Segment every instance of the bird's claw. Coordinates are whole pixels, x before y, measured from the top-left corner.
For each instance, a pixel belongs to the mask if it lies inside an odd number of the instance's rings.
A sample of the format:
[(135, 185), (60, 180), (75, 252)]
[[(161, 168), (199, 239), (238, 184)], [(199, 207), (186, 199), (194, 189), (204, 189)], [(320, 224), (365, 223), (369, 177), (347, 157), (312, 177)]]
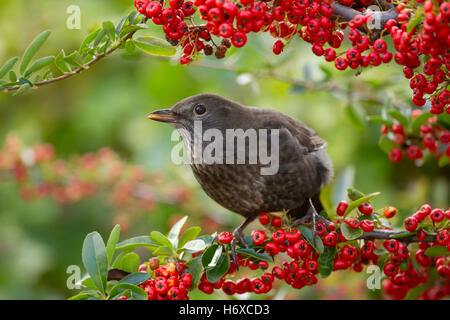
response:
[(236, 246), (238, 240), (245, 248), (250, 248), (245, 240), (245, 239), (242, 228), (240, 227), (235, 230), (234, 229), (233, 235), (234, 237), (230, 245), (232, 251), (231, 256), (235, 264), (237, 269), (239, 269), (239, 267), (237, 259)]

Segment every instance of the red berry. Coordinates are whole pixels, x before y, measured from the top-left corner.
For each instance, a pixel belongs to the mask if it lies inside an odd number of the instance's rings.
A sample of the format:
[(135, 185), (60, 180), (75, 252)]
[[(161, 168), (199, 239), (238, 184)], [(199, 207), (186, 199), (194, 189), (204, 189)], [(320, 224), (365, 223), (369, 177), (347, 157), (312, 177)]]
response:
[(278, 254), (279, 250), (279, 248), (277, 244), (273, 242), (268, 242), (265, 246), (265, 250), (270, 256), (274, 256), (274, 255)]
[(286, 233), (286, 240), (291, 244), (293, 244), (299, 240), (300, 240), (301, 234), (301, 232), (297, 229), (293, 229), (287, 232)]
[(369, 220), (365, 219), (367, 220), (362, 220), (360, 225), (362, 230), (366, 232), (369, 232), (373, 230), (374, 229), (374, 225), (373, 221)]
[(259, 218), (260, 223), (263, 225), (267, 225), (270, 221), (270, 217), (268, 213), (266, 212), (261, 212)]
[(340, 201), (338, 205), (336, 211), (339, 216), (343, 216), (349, 205), (346, 201)]
[(276, 217), (273, 217), (271, 221), (271, 225), (275, 227), (281, 227), (282, 225), (282, 218), (280, 217), (274, 216)]
[(415, 231), (418, 225), (418, 222), (416, 218), (412, 217), (407, 217), (409, 218), (405, 219), (404, 226), (405, 224), (405, 229), (411, 232)]
[(277, 243), (283, 243), (285, 241), (286, 237), (286, 233), (283, 229), (279, 229), (275, 231), (272, 236), (272, 240)]
[(264, 231), (258, 230), (253, 233), (253, 242), (257, 245), (262, 245), (265, 241), (267, 237)]
[(224, 244), (230, 244), (233, 239), (233, 234), (229, 232), (223, 232), (219, 234), (218, 238), (219, 242), (223, 243)]
[(362, 213), (366, 215), (370, 215), (373, 211), (373, 209), (372, 205), (368, 202), (363, 202), (358, 208), (358, 210)]

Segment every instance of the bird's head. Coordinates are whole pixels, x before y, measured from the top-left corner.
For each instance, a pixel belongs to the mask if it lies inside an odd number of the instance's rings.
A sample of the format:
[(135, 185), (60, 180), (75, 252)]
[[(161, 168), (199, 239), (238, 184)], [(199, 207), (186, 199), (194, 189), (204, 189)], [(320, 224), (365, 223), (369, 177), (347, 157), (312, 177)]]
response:
[(175, 104), (172, 108), (159, 110), (153, 112), (148, 115), (148, 119), (168, 123), (178, 128), (183, 128), (192, 131), (194, 126), (194, 121), (201, 121), (204, 128), (223, 128), (226, 119), (227, 119), (233, 114), (238, 113), (241, 106), (237, 103), (220, 96), (211, 94), (201, 94), (189, 97)]

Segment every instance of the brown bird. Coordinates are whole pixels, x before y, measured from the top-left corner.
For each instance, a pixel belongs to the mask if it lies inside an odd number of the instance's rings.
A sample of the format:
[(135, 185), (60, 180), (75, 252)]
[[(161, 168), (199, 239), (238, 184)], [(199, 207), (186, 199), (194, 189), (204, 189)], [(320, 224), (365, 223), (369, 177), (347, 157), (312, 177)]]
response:
[[(322, 187), (329, 182), (333, 174), (332, 164), (325, 151), (327, 143), (306, 125), (278, 111), (262, 108), (245, 106), (220, 96), (209, 94), (200, 94), (185, 99), (177, 103), (170, 109), (159, 110), (148, 114), (149, 119), (169, 123), (179, 131), (191, 161), (191, 167), (196, 178), (207, 195), (224, 207), (247, 218), (242, 225), (234, 231), (235, 239), (246, 245), (243, 235), (243, 229), (263, 212), (273, 212), (286, 211), (289, 216), (297, 218), (296, 223), (312, 221), (315, 233), (315, 222), (322, 207), (319, 196)], [(261, 156), (260, 150), (265, 148), (270, 157), (271, 163)], [(232, 247), (235, 253), (235, 240)], [(242, 148), (242, 140), (246, 143)], [(267, 135), (259, 134), (265, 131)]]

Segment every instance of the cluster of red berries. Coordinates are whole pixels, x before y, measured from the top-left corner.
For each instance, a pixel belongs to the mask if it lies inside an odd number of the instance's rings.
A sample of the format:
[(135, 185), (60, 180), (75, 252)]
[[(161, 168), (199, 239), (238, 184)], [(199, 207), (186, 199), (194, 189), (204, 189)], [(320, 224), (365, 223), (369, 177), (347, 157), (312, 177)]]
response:
[[(157, 204), (157, 198), (151, 190), (155, 184), (161, 184), (163, 180), (161, 176), (154, 174), (149, 174), (140, 166), (132, 165), (125, 162), (112, 150), (108, 148), (103, 148), (94, 153), (89, 153), (66, 160), (56, 158), (54, 148), (51, 144), (42, 144), (28, 148), (23, 146), (19, 139), (12, 134), (6, 138), (4, 147), (0, 149), (0, 172), (6, 179), (15, 180), (19, 184), (21, 198), (27, 201), (45, 198), (49, 198), (61, 205), (77, 203), (105, 191), (112, 205), (119, 210), (128, 214), (146, 212), (155, 208)], [(176, 190), (172, 190), (165, 196), (177, 203), (183, 203), (187, 198)], [(128, 223), (124, 216), (118, 216), (118, 222), (125, 228)]]
[[(414, 260), (418, 262), (420, 269), (415, 268), (411, 259), (411, 255), (408, 244), (395, 239), (385, 240), (364, 240), (364, 242), (349, 242), (344, 236), (342, 230), (342, 224), (346, 224), (352, 229), (361, 229), (365, 232), (372, 232), (378, 224), (378, 217), (374, 217), (374, 210), (370, 202), (365, 202), (358, 206), (358, 218), (350, 218), (347, 211), (349, 204), (345, 201), (341, 201), (336, 210), (337, 215), (341, 217), (345, 215), (344, 219), (338, 218), (336, 223), (330, 222), (326, 224), (318, 221), (316, 225), (316, 232), (326, 247), (336, 247), (332, 271), (350, 269), (360, 273), (363, 269), (363, 265), (376, 264), (382, 259), (384, 273), (388, 278), (383, 281), (383, 286), (386, 294), (396, 299), (403, 299), (410, 289), (425, 283), (429, 280), (428, 267), (434, 266), (441, 278), (433, 288), (422, 294), (422, 298), (440, 298), (450, 294), (450, 258), (443, 256), (434, 258), (425, 255), (425, 249), (436, 245), (445, 246), (450, 252), (450, 245), (448, 228), (438, 231), (434, 242), (430, 242), (427, 233), (421, 228), (417, 234), (419, 247), (414, 256)], [(237, 259), (239, 267), (247, 267), (251, 270), (262, 270), (263, 274), (259, 277), (251, 279), (247, 277), (236, 280), (227, 280), (226, 276), (236, 272), (236, 267), (233, 261), (226, 275), (215, 283), (209, 282), (204, 274), (198, 289), (210, 295), (216, 289), (222, 289), (227, 295), (251, 292), (259, 294), (270, 292), (276, 279), (283, 280), (294, 288), (299, 289), (308, 285), (313, 285), (317, 283), (318, 263), (319, 254), (298, 229), (283, 226), (283, 220), (277, 216), (271, 216), (264, 212), (260, 214), (259, 220), (271, 233), (270, 238), (264, 230), (252, 230), (252, 243), (274, 258), (277, 257), (281, 260), (271, 268), (271, 272), (267, 272), (269, 266), (266, 261), (254, 261), (238, 255)], [(437, 231), (439, 225), (445, 225), (444, 219), (448, 219), (450, 210), (433, 209), (428, 205), (424, 205), (416, 214), (405, 220), (405, 228), (410, 231), (416, 230), (419, 223), (423, 223), (428, 216)], [(390, 206), (383, 209), (383, 218), (392, 219), (397, 213), (397, 208)], [(217, 239), (223, 244), (229, 244), (233, 239), (233, 235), (228, 232), (222, 232)], [(389, 229), (389, 227), (378, 226), (378, 229)]]
[[(189, 300), (188, 291), (192, 284), (192, 275), (186, 272), (186, 266), (180, 262), (176, 263), (171, 261), (162, 267), (158, 258), (151, 258), (148, 263), (141, 264), (138, 271), (140, 272), (149, 273), (151, 279), (147, 280), (138, 286), (148, 294), (148, 300)], [(120, 300), (128, 300), (127, 296), (122, 296), (117, 299)]]
[[(422, 4), (412, 5), (410, 2), (397, 6), (399, 27), (394, 23), (388, 29), (392, 37), (396, 52), (394, 58), (397, 63), (404, 66), (403, 72), (406, 78), (410, 79), (410, 86), (413, 91), (413, 103), (418, 106), (423, 106), (426, 101), (423, 95), (429, 95), (431, 100), (431, 113), (439, 114), (445, 112), (445, 108), (450, 115), (450, 111), (447, 107), (450, 103), (450, 91), (446, 89), (449, 83), (450, 57), (450, 3), (442, 0), (438, 1), (416, 1)], [(408, 27), (412, 22), (410, 18), (415, 15), (424, 15), (422, 23)], [(419, 56), (423, 56), (423, 63), (422, 63)], [(421, 66), (421, 70), (414, 70)]]
[[(395, 123), (391, 126), (385, 125), (381, 125), (381, 133), (388, 136), (398, 147), (391, 150), (389, 154), (389, 159), (395, 163), (400, 162), (403, 158), (404, 154), (413, 161), (422, 159), (427, 152), (431, 154), (438, 159), (445, 156), (450, 157), (450, 131), (444, 129), (438, 124), (436, 115), (428, 119), (426, 123), (420, 126), (420, 132), (416, 134), (409, 132), (399, 123)], [(423, 112), (415, 109), (412, 113), (412, 120)]]
[[(411, 80), (410, 85), (414, 92), (412, 100), (417, 105), (422, 107), (425, 103), (424, 94), (430, 95), (432, 105), (431, 112), (436, 114), (443, 113), (450, 101), (450, 91), (446, 89), (449, 82), (450, 53), (448, 48), (450, 43), (450, 4), (442, 0), (434, 2), (430, 0), (413, 2), (406, 0), (396, 2), (397, 18), (388, 20), (381, 26), (382, 30), (372, 30), (371, 26), (382, 22), (375, 19), (368, 7), (377, 3), (372, 0), (357, 1), (349, 0), (340, 0), (340, 5), (356, 9), (360, 14), (353, 15), (351, 21), (342, 21), (342, 17), (334, 15), (333, 0), (294, 0), (268, 1), (246, 0), (196, 0), (192, 1), (176, 0), (165, 1), (135, 0), (135, 5), (139, 12), (157, 24), (162, 26), (169, 42), (183, 48), (183, 54), (180, 59), (181, 64), (189, 64), (195, 56), (202, 52), (206, 55), (211, 55), (215, 52), (216, 58), (223, 58), (231, 45), (240, 48), (247, 43), (247, 34), (251, 32), (269, 32), (276, 40), (273, 45), (273, 53), (280, 54), (285, 46), (297, 33), (303, 40), (312, 44), (312, 52), (318, 56), (324, 56), (325, 60), (334, 63), (337, 69), (344, 70), (348, 67), (353, 69), (389, 63), (393, 58), (397, 64), (404, 66), (404, 75)], [(349, 26), (347, 36), (353, 45), (345, 52), (335, 52), (341, 46), (345, 37), (343, 30)], [(388, 44), (382, 37), (390, 33), (396, 52), (394, 56), (388, 49)], [(197, 12), (206, 25), (194, 25), (192, 17)], [(414, 23), (412, 17), (423, 16), (423, 21), (409, 30), (409, 24)], [(214, 43), (214, 37), (222, 38), (220, 44)], [(414, 71), (422, 65), (423, 73)], [(420, 58), (421, 55), (425, 57), (423, 63)]]

